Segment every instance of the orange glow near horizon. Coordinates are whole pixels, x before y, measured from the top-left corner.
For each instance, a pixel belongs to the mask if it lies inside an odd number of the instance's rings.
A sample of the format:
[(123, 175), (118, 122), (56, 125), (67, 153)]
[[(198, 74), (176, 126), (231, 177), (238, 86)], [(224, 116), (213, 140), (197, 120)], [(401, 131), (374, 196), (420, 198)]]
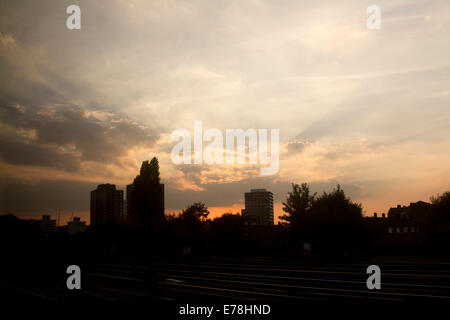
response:
[[(413, 198), (408, 197), (408, 193), (402, 196), (403, 201), (397, 201), (398, 197), (393, 196), (380, 202), (376, 200), (367, 201), (368, 205), (368, 208), (365, 207), (363, 202), (363, 216), (372, 216), (375, 211), (379, 214), (388, 212), (391, 207), (395, 207), (399, 204), (402, 205), (408, 205), (412, 202), (422, 201), (429, 202), (429, 197), (422, 198), (418, 195)], [(73, 217), (80, 217), (81, 221), (85, 221), (88, 226), (90, 223), (90, 211), (62, 211), (58, 212), (52, 211), (50, 212), (37, 213), (28, 215), (16, 215), (20, 218), (25, 219), (40, 219), (44, 215), (50, 215), (52, 220), (57, 220), (57, 225), (62, 226), (67, 225), (68, 222), (72, 220)], [(216, 206), (208, 207), (210, 212), (209, 219), (213, 220), (213, 219), (221, 216), (226, 213), (237, 214), (241, 214), (241, 209), (245, 208), (244, 203), (237, 203), (231, 206)], [(280, 216), (284, 215), (283, 206), (283, 202), (274, 202), (274, 225), (281, 221)], [(167, 208), (165, 211), (165, 215), (178, 214), (185, 208), (175, 209)]]

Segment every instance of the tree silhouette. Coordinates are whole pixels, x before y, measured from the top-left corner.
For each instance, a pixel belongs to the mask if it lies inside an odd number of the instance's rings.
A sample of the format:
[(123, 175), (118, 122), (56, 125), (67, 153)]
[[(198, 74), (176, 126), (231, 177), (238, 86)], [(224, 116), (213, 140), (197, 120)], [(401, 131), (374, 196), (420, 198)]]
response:
[(337, 225), (351, 223), (355, 221), (359, 221), (362, 217), (362, 208), (360, 204), (352, 202), (345, 194), (343, 189), (338, 184), (336, 189), (329, 193), (324, 192), (323, 194), (313, 201), (311, 208), (311, 217), (313, 222), (320, 223), (334, 223)]
[(450, 241), (450, 190), (440, 195), (430, 198), (432, 204), (431, 211), (428, 218), (428, 233), (427, 244), (430, 250), (435, 252), (439, 254), (445, 254), (450, 255), (450, 250), (448, 244)]
[(198, 252), (201, 251), (204, 243), (209, 243), (205, 240), (207, 237), (205, 230), (205, 222), (209, 221), (207, 218), (210, 212), (204, 203), (200, 202), (196, 202), (186, 208), (176, 216), (172, 215), (169, 219), (169, 228), (171, 231), (173, 238), (171, 239), (185, 246), (189, 246), (194, 247), (194, 251)]
[(290, 223), (291, 229), (290, 239), (294, 242), (294, 247), (298, 250), (298, 246), (305, 242), (312, 242), (313, 247), (317, 250), (321, 251), (346, 252), (351, 250), (363, 243), (364, 233), (364, 229), (362, 217), (362, 208), (360, 204), (352, 202), (345, 194), (343, 189), (338, 185), (332, 192), (328, 193), (324, 192), (321, 196), (317, 197), (316, 193), (312, 194), (307, 183), (299, 185), (292, 183), (292, 191), (288, 193), (287, 201), (283, 203), (283, 209), (287, 214), (280, 218)]
[(160, 182), (159, 162), (157, 158), (155, 157), (154, 156), (150, 162), (148, 160), (144, 161), (143, 162), (140, 169), (140, 173), (134, 180), (133, 184), (146, 183), (159, 184)]
[(450, 227), (450, 190), (441, 195), (437, 194), (439, 195), (429, 198), (432, 204), (432, 208), (429, 220), (432, 228), (446, 228)]
[(343, 189), (338, 185), (333, 191), (329, 193), (324, 192), (323, 194), (313, 201), (308, 218), (311, 230), (310, 238), (315, 246), (322, 250), (338, 252), (347, 252), (360, 247), (365, 243), (364, 229), (362, 217), (362, 208), (361, 204), (352, 202), (345, 194)]
[(143, 161), (140, 171), (140, 174), (136, 176), (131, 187), (130, 198), (126, 200), (130, 201), (129, 209), (130, 207), (129, 217), (132, 222), (142, 225), (152, 225), (157, 227), (165, 222), (164, 207), (164, 185), (160, 184), (159, 162), (157, 158), (153, 157), (151, 161)]
[(292, 183), (292, 192), (289, 192), (286, 202), (283, 202), (283, 209), (287, 214), (280, 217), (283, 220), (289, 222), (292, 227), (296, 229), (300, 227), (302, 223), (305, 219), (305, 216), (309, 211), (316, 196), (316, 193), (311, 195), (309, 187), (307, 183), (303, 183), (300, 185)]
[(245, 248), (244, 231), (244, 224), (245, 220), (242, 216), (237, 214), (226, 213), (219, 217), (214, 219), (211, 224), (211, 237), (215, 246), (216, 252), (217, 252), (229, 255), (234, 255), (241, 252)]
[(196, 223), (201, 222), (205, 222), (207, 219), (210, 212), (209, 211), (205, 204), (201, 202), (197, 202), (184, 209), (180, 216), (181, 219), (187, 222), (192, 222)]

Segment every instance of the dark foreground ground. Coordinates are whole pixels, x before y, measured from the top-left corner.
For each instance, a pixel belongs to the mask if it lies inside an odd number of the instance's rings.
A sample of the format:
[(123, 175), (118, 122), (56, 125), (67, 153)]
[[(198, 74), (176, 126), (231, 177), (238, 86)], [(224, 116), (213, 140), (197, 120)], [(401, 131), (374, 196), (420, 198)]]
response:
[[(61, 272), (60, 277), (54, 279), (48, 274), (42, 278), (29, 281), (2, 281), (0, 303), (4, 305), (19, 303), (23, 305), (31, 304), (66, 305), (140, 305), (153, 306), (166, 313), (166, 318), (176, 317), (180, 319), (206, 319), (207, 315), (187, 316), (180, 315), (181, 307), (214, 306), (214, 313), (210, 318), (227, 318), (232, 317), (224, 315), (225, 305), (270, 305), (270, 315), (251, 315), (247, 312), (246, 318), (278, 318), (277, 314), (284, 312), (283, 318), (305, 305), (324, 306), (332, 304), (350, 305), (354, 304), (375, 306), (379, 308), (407, 303), (411, 305), (439, 305), (450, 306), (450, 261), (407, 257), (357, 258), (325, 259), (321, 258), (287, 259), (256, 258), (234, 259), (215, 258), (199, 260), (195, 259), (134, 261), (130, 260), (94, 262), (81, 265), (82, 286), (81, 290), (68, 290), (65, 281), (67, 276), (62, 265), (51, 272)], [(367, 277), (366, 268), (373, 263), (381, 268), (381, 290), (369, 290), (366, 285)], [(239, 306), (234, 311), (236, 317)], [(232, 311), (233, 307), (229, 307), (228, 312)]]

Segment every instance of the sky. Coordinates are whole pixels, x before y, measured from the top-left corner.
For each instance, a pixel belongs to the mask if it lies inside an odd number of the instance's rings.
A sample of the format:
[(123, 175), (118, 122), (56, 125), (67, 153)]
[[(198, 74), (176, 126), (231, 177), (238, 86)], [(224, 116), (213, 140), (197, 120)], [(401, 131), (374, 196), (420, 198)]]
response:
[[(339, 183), (353, 200), (362, 204), (365, 214), (381, 213), (398, 204), (407, 205), (450, 189), (450, 4), (447, 0), (392, 1), (196, 0), (35, 1), (1, 0), (0, 10), (0, 213), (10, 212), (28, 218), (60, 212), (64, 221), (76, 214), (88, 221), (90, 192), (100, 183), (115, 183), (121, 190), (137, 175), (141, 162), (156, 156), (159, 160), (162, 181), (165, 185), (165, 212), (178, 212), (193, 202), (202, 201), (210, 208), (212, 217), (228, 212), (237, 213), (244, 207), (243, 194), (253, 188), (266, 188), (274, 193), (276, 217), (282, 213), (282, 204), (293, 183), (308, 182), (314, 192), (329, 191)], [(280, 129), (279, 170), (277, 174), (262, 177), (258, 166), (248, 164), (176, 165), (171, 161), (171, 133), (178, 129), (193, 130), (195, 120), (201, 120), (204, 128), (216, 128), (225, 134), (226, 129)], [(75, 3), (81, 8), (81, 30), (68, 30), (66, 7)], [(367, 7), (372, 4), (381, 7), (381, 29), (367, 29)]]

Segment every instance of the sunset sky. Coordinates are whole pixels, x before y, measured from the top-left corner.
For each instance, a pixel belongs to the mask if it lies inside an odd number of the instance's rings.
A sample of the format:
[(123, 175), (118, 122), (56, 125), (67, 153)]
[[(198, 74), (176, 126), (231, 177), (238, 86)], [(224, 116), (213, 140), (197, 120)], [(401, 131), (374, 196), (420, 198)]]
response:
[[(204, 201), (214, 216), (226, 212), (239, 212), (243, 205), (243, 193), (253, 188), (266, 188), (274, 193), (276, 212), (279, 216), (291, 182), (308, 182), (314, 192), (330, 191), (338, 182), (353, 200), (361, 202), (366, 214), (386, 212), (392, 206), (423, 200), (450, 189), (450, 2), (446, 0), (338, 1), (242, 0), (147, 1), (141, 0), (91, 1), (2, 1), (0, 8), (0, 214), (10, 212), (22, 217), (35, 217), (60, 211), (66, 221), (73, 212), (88, 221), (90, 192), (100, 183), (113, 183), (122, 189), (136, 176), (142, 161), (156, 156), (160, 161), (161, 177), (166, 186), (165, 203), (167, 212), (177, 212), (193, 202)], [(261, 176), (258, 165), (174, 165), (171, 160), (171, 133), (177, 129), (193, 130), (194, 120), (201, 120), (204, 128), (216, 128), (225, 134), (225, 129), (280, 129), (280, 165), (278, 175)], [(77, 3), (81, 9), (81, 30), (66, 29), (66, 6)], [(366, 27), (366, 9), (371, 3), (381, 7), (381, 30), (371, 30)]]

